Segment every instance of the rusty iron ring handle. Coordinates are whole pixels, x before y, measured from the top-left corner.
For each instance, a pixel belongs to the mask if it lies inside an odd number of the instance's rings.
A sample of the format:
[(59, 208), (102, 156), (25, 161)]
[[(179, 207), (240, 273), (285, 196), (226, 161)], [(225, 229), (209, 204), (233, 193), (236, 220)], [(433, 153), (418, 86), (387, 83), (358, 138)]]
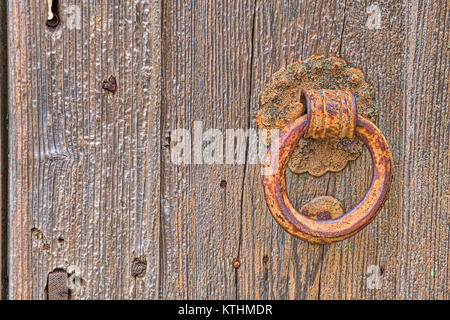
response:
[[(368, 148), (372, 156), (373, 174), (370, 187), (365, 196), (358, 205), (338, 219), (321, 221), (312, 219), (301, 214), (295, 209), (288, 197), (286, 190), (286, 183), (285, 172), (288, 161), (297, 144), (298, 140), (306, 134), (311, 120), (311, 114), (304, 115), (289, 123), (280, 133), (279, 137), (273, 140), (265, 157), (263, 182), (266, 200), (268, 207), (276, 221), (289, 233), (301, 239), (314, 243), (328, 243), (345, 239), (355, 234), (368, 224), (375, 216), (382, 205), (388, 192), (391, 178), (392, 158), (390, 150), (385, 138), (381, 131), (370, 121), (361, 116), (357, 116), (355, 111), (356, 120), (354, 133)], [(278, 151), (278, 161), (276, 165), (271, 160), (276, 147)]]

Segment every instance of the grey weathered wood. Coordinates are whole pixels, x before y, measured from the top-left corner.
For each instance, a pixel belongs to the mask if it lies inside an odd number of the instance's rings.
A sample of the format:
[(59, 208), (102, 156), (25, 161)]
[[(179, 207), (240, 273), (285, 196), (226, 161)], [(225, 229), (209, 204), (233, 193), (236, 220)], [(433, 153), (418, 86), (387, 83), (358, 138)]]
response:
[[(244, 189), (244, 207), (242, 223), (242, 249), (241, 254), (245, 260), (240, 271), (239, 298), (252, 299), (313, 299), (318, 297), (320, 288), (320, 272), (324, 246), (312, 245), (294, 238), (289, 235), (275, 222), (267, 208), (261, 182), (260, 167), (248, 166)], [(272, 2), (259, 2), (256, 8), (252, 88), (251, 111), (254, 116), (259, 107), (259, 97), (265, 86), (271, 83), (273, 74), (281, 68), (297, 60), (316, 54), (331, 56), (339, 55), (341, 34), (344, 27), (345, 7), (344, 1), (326, 1), (322, 2), (304, 1)], [(290, 178), (290, 194), (297, 208), (301, 207), (301, 201), (308, 201), (317, 196), (326, 194), (328, 187), (332, 182), (329, 174), (319, 179), (304, 175)], [(257, 127), (253, 117), (251, 125)]]
[(6, 126), (7, 128), (7, 55), (6, 36), (7, 32), (6, 9), (5, 1), (0, 1), (0, 148), (1, 152), (0, 157), (0, 224), (0, 299), (6, 299), (7, 295), (7, 253), (8, 249), (7, 236), (7, 192), (6, 188), (7, 182), (7, 176), (6, 172), (8, 152), (7, 151), (7, 139), (8, 141)]
[[(9, 298), (44, 298), (47, 274), (57, 267), (79, 270), (82, 281), (73, 294), (73, 298), (132, 298), (139, 297), (156, 298), (158, 290), (159, 248), (160, 128), (160, 1), (60, 1), (61, 24), (54, 30), (45, 26), (47, 3), (9, 1), (8, 15), (10, 88), (9, 106), (10, 118), (10, 217)], [(147, 268), (144, 278), (133, 277), (132, 264), (135, 259), (145, 260)], [(117, 76), (118, 89), (115, 95), (102, 89), (102, 82), (111, 75)], [(79, 8), (81, 23), (78, 29), (70, 18)]]
[[(248, 208), (243, 217), (243, 256), (249, 260), (240, 271), (239, 289), (243, 298), (259, 298), (294, 299), (303, 298), (326, 299), (350, 299), (359, 298), (382, 299), (417, 298), (448, 299), (448, 269), (449, 249), (448, 226), (449, 127), (448, 90), (449, 62), (448, 48), (449, 38), (449, 10), (445, 2), (410, 2), (385, 1), (378, 4), (382, 14), (381, 29), (370, 30), (366, 24), (368, 3), (340, 2), (306, 2), (289, 1), (281, 3), (262, 2), (257, 6), (252, 91), (252, 111), (256, 111), (260, 92), (270, 81), (270, 74), (297, 59), (316, 54), (341, 56), (351, 64), (362, 69), (376, 90), (380, 113), (378, 124), (390, 143), (394, 158), (394, 179), (388, 199), (378, 216), (367, 228), (352, 238), (338, 243), (324, 246), (310, 245), (286, 235), (273, 221), (265, 205), (257, 171), (250, 168), (247, 172), (244, 205)], [(370, 157), (366, 154), (341, 172), (317, 178), (304, 175), (288, 177), (290, 196), (296, 207), (318, 195), (328, 194), (342, 200), (348, 210), (361, 199), (368, 187), (371, 175)], [(382, 270), (379, 289), (370, 289), (367, 285), (371, 265)], [(262, 262), (265, 255), (268, 263)]]
[[(237, 298), (256, 299), (336, 299), (448, 298), (450, 166), (449, 68), (449, 8), (446, 1), (379, 1), (375, 2), (327, 1), (140, 1), (70, 1), (61, 1), (61, 25), (52, 30), (45, 26), (46, 7), (30, 2), (8, 1), (10, 149), (9, 170), (9, 298), (44, 298), (48, 273), (57, 268), (79, 267), (82, 281), (72, 298), (201, 299)], [(389, 197), (376, 219), (360, 233), (342, 242), (324, 246), (307, 244), (286, 234), (276, 223), (265, 206), (259, 165), (243, 165), (201, 164), (175, 165), (170, 158), (175, 142), (169, 139), (174, 130), (184, 128), (192, 131), (194, 121), (202, 121), (203, 129), (254, 128), (259, 95), (278, 69), (314, 54), (341, 57), (362, 70), (374, 86), (380, 114), (377, 123), (391, 145), (394, 159), (394, 176)], [(370, 156), (366, 153), (342, 171), (318, 178), (287, 173), (290, 198), (297, 208), (318, 195), (336, 196), (348, 210), (363, 197), (371, 178)], [(369, 28), (367, 7), (376, 3), (381, 11), (381, 29)], [(382, 269), (380, 289), (372, 289), (367, 286), (371, 266)], [(81, 29), (68, 27), (71, 5), (80, 6)], [(119, 84), (115, 95), (101, 89), (102, 81), (114, 74)], [(241, 261), (238, 269), (232, 268), (234, 259)]]
[[(368, 298), (373, 299), (449, 299), (448, 265), (449, 257), (449, 178), (450, 172), (448, 151), (450, 138), (449, 93), (450, 56), (448, 47), (450, 34), (449, 10), (447, 2), (409, 1), (402, 3), (392, 1), (379, 4), (382, 11), (382, 30), (371, 30), (360, 28), (366, 21), (361, 17), (366, 7), (355, 4), (348, 9), (342, 48), (343, 57), (362, 67), (368, 78), (375, 86), (380, 115), (378, 125), (385, 134), (391, 146), (394, 159), (394, 175), (389, 197), (378, 217), (366, 230), (346, 243), (332, 245), (325, 251), (321, 281), (321, 298), (330, 299)], [(361, 177), (370, 178), (370, 172), (358, 171), (345, 172), (343, 191), (360, 185)], [(382, 270), (379, 289), (370, 289), (367, 285), (368, 269), (372, 264)], [(361, 166), (369, 167), (371, 163), (367, 162)], [(358, 192), (358, 200), (363, 194)]]
[[(224, 131), (229, 128), (247, 128), (249, 119), (248, 104), (250, 76), (253, 18), (253, 1), (213, 2), (209, 1), (193, 2), (176, 0), (163, 2), (163, 46), (162, 59), (163, 81), (162, 113), (163, 144), (167, 143), (170, 132), (178, 128), (193, 129), (193, 121), (202, 121), (203, 131), (212, 128)], [(161, 247), (163, 257), (160, 270), (161, 286), (160, 298), (166, 299), (185, 298), (212, 299), (236, 297), (236, 272), (232, 265), (234, 259), (238, 257), (242, 191), (244, 169), (242, 165), (174, 165), (170, 158), (170, 148), (162, 152), (161, 173), (162, 232)], [(227, 182), (226, 188), (219, 187), (222, 180)]]

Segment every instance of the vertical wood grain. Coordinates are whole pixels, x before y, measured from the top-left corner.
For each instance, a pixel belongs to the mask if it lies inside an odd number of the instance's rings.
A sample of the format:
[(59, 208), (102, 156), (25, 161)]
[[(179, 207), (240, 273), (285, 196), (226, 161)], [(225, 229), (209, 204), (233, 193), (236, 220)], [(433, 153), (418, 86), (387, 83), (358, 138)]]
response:
[(7, 170), (8, 148), (7, 143), (8, 139), (7, 132), (7, 44), (7, 14), (6, 1), (0, 1), (0, 299), (7, 299), (7, 293), (8, 282), (7, 275), (7, 256), (8, 252), (7, 231), (7, 185)]
[[(450, 182), (449, 49), (449, 7), (446, 1), (290, 1), (230, 1), (132, 0), (60, 1), (61, 24), (54, 30), (45, 25), (47, 5), (29, 1), (8, 1), (8, 79), (0, 78), (0, 96), (5, 97), (4, 85), (8, 82), (9, 138), (9, 298), (44, 299), (48, 273), (57, 268), (80, 271), (81, 282), (71, 296), (76, 299), (448, 299)], [(312, 245), (287, 235), (277, 224), (266, 207), (261, 181), (260, 166), (248, 163), (249, 153), (244, 164), (175, 164), (170, 156), (177, 142), (171, 138), (175, 129), (187, 129), (193, 139), (195, 121), (201, 121), (203, 131), (256, 128), (255, 118), (261, 92), (280, 68), (311, 55), (340, 56), (351, 65), (362, 69), (375, 89), (379, 115), (377, 123), (391, 145), (394, 161), (393, 181), (387, 201), (373, 222), (354, 237), (331, 245)], [(297, 208), (318, 195), (330, 195), (342, 201), (348, 211), (363, 197), (371, 179), (371, 160), (367, 150), (340, 173), (329, 173), (319, 178), (287, 173), (289, 197)], [(380, 29), (368, 23), (370, 5), (377, 5), (381, 14)], [(114, 94), (101, 89), (102, 82), (112, 74), (117, 78), (118, 90)], [(381, 271), (379, 288), (370, 288), (371, 266)], [(78, 9), (81, 17), (79, 28), (72, 17)], [(232, 268), (235, 259), (241, 263), (238, 269)], [(0, 50), (0, 63), (7, 54)]]
[[(161, 123), (163, 130), (161, 143), (169, 146), (161, 154), (161, 208), (162, 212), (161, 249), (162, 256), (160, 273), (161, 283), (160, 298), (165, 299), (231, 299), (236, 297), (235, 270), (232, 265), (238, 253), (244, 165), (202, 164), (175, 165), (171, 160), (171, 149), (177, 145), (175, 141), (169, 142), (170, 133), (176, 129), (185, 128), (193, 135), (193, 121), (201, 121), (204, 132), (209, 129), (219, 129), (225, 136), (225, 129), (247, 128), (249, 119), (248, 105), (252, 43), (253, 1), (198, 1), (190, 2), (176, 0), (163, 2), (163, 45), (162, 62), (163, 78)], [(226, 180), (226, 188), (219, 185)]]
[[(289, 235), (275, 222), (266, 206), (261, 180), (261, 166), (247, 166), (244, 187), (241, 251), (242, 266), (238, 272), (238, 297), (244, 299), (314, 299), (318, 297), (320, 288), (320, 275), (322, 256), (325, 247), (306, 243)], [(270, 85), (274, 72), (299, 59), (305, 59), (309, 56), (315, 54), (330, 56), (339, 55), (341, 34), (344, 27), (344, 16), (345, 5), (344, 1), (325, 1), (321, 2), (311, 1), (258, 1), (256, 6), (254, 44), (252, 72), (252, 88), (250, 106), (252, 118), (251, 127), (256, 128), (255, 115), (259, 107), (259, 97), (265, 86)], [(326, 194), (330, 179), (330, 175), (317, 179), (304, 175), (288, 175), (288, 185), (293, 202), (299, 209), (301, 201), (310, 200), (316, 196)]]
[[(257, 7), (252, 88), (254, 110), (257, 110), (258, 96), (275, 71), (299, 58), (305, 58), (312, 54), (337, 55), (364, 71), (367, 78), (375, 87), (377, 104), (380, 111), (378, 125), (385, 134), (392, 148), (395, 166), (393, 184), (387, 201), (376, 219), (360, 233), (346, 241), (324, 246), (310, 245), (286, 235), (273, 220), (265, 205), (258, 172), (250, 168), (245, 172), (250, 176), (245, 188), (243, 226), (242, 257), (247, 261), (239, 272), (238, 289), (242, 298), (313, 299), (444, 299), (448, 298), (448, 265), (449, 253), (448, 230), (448, 182), (449, 168), (448, 145), (449, 137), (448, 94), (449, 82), (448, 27), (449, 11), (446, 3), (381, 1), (376, 3), (381, 13), (381, 29), (368, 28), (368, 3), (310, 2), (281, 2), (277, 5), (262, 0)], [(328, 194), (341, 200), (347, 210), (361, 200), (369, 184), (371, 176), (371, 161), (367, 152), (340, 173), (327, 174), (320, 178), (314, 178), (307, 175), (288, 175), (289, 194), (296, 207), (318, 195)], [(381, 272), (379, 289), (368, 286), (371, 265)], [(333, 4), (342, 9), (333, 12)]]
[[(369, 30), (363, 27), (366, 19), (362, 18), (366, 7), (356, 4), (348, 8), (343, 43), (343, 57), (362, 67), (370, 82), (375, 85), (377, 102), (380, 112), (378, 126), (384, 133), (391, 146), (394, 160), (394, 176), (388, 199), (376, 219), (362, 232), (349, 241), (328, 246), (324, 255), (320, 299), (448, 299), (449, 290), (448, 273), (449, 246), (448, 203), (449, 149), (449, 110), (448, 106), (450, 63), (448, 47), (449, 39), (449, 10), (447, 2), (407, 1), (400, 3), (393, 1), (384, 1), (379, 4), (382, 13), (381, 30)], [(346, 191), (367, 174), (357, 170), (343, 176)], [(382, 271), (379, 277), (379, 286), (368, 286), (368, 278), (372, 276), (371, 266)]]
[[(8, 15), (10, 90), (9, 106), (10, 118), (10, 214), (9, 296), (13, 299), (44, 299), (47, 274), (57, 267), (79, 271), (82, 280), (71, 295), (77, 299), (100, 298), (137, 298), (137, 291), (144, 292), (147, 298), (157, 298), (159, 255), (159, 207), (160, 63), (160, 1), (60, 1), (60, 25), (53, 29), (45, 25), (47, 5), (32, 1), (9, 1)], [(119, 82), (116, 94), (102, 90), (102, 81), (113, 74)], [(146, 272), (134, 277), (132, 272), (134, 260), (146, 263)], [(77, 11), (80, 19), (77, 26)]]
[[(380, 294), (381, 290), (388, 290), (388, 286), (395, 286), (396, 279), (385, 280), (392, 269), (382, 261), (395, 252), (395, 245), (400, 243), (393, 232), (397, 226), (396, 217), (400, 209), (398, 197), (396, 193), (403, 179), (399, 159), (400, 141), (396, 140), (402, 121), (401, 110), (405, 100), (403, 89), (403, 76), (406, 68), (405, 57), (407, 31), (403, 4), (395, 1), (376, 2), (376, 6), (380, 11), (380, 28), (369, 27), (371, 14), (367, 9), (371, 3), (355, 3), (346, 9), (346, 22), (342, 42), (342, 57), (362, 69), (368, 82), (374, 86), (376, 103), (379, 113), (377, 124), (386, 137), (391, 149), (394, 161), (393, 178), (387, 200), (374, 221), (361, 232), (350, 239), (325, 247), (322, 267), (320, 299), (351, 299), (396, 298), (394, 291), (384, 297)], [(371, 158), (366, 148), (363, 157), (349, 166), (342, 172), (337, 174), (331, 189), (336, 196), (345, 199), (346, 209), (350, 209), (362, 199), (369, 185), (372, 174)], [(368, 281), (379, 277), (379, 285), (368, 285)], [(382, 275), (375, 274), (379, 269)]]

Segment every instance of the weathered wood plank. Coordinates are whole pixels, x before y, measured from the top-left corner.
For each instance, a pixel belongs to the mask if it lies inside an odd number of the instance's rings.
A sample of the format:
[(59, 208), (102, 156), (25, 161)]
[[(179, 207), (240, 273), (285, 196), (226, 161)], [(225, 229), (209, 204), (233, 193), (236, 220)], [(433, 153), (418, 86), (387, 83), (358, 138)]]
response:
[[(450, 61), (447, 47), (449, 42), (449, 10), (447, 2), (406, 1), (402, 3), (386, 1), (379, 4), (381, 11), (381, 30), (369, 30), (363, 27), (366, 21), (363, 17), (365, 6), (356, 4), (348, 8), (343, 43), (343, 57), (362, 67), (370, 81), (376, 86), (377, 100), (380, 110), (378, 125), (385, 134), (391, 146), (394, 159), (394, 176), (389, 197), (376, 220), (346, 245), (345, 243), (329, 246), (324, 256), (321, 284), (321, 298), (332, 299), (368, 298), (373, 299), (448, 299), (449, 290), (448, 275), (449, 243), (448, 221), (449, 134), (448, 86)], [(358, 177), (343, 176), (346, 188), (360, 183)], [(351, 172), (362, 177), (371, 176), (366, 173)], [(375, 276), (379, 278), (379, 284), (373, 283)], [(377, 276), (378, 269), (382, 274)]]
[[(321, 263), (324, 247), (307, 243), (290, 236), (275, 222), (267, 208), (264, 197), (259, 166), (248, 166), (245, 179), (242, 227), (241, 255), (243, 262), (242, 267), (239, 271), (239, 298), (248, 299), (314, 299), (319, 296)], [(322, 2), (304, 1), (262, 1), (257, 4), (256, 10), (252, 78), (251, 112), (252, 118), (251, 127), (256, 128), (254, 117), (259, 107), (259, 97), (264, 88), (271, 83), (273, 74), (281, 68), (299, 59), (303, 59), (314, 54), (322, 54), (326, 56), (339, 55), (341, 34), (344, 26), (344, 1), (326, 1)], [(294, 204), (299, 208), (301, 204), (317, 196), (326, 194), (330, 180), (330, 174), (317, 179), (306, 175), (288, 175), (288, 187)]]
[[(156, 298), (158, 289), (159, 245), (160, 77), (160, 1), (60, 1), (60, 25), (54, 29), (45, 26), (47, 3), (9, 1), (8, 15), (10, 88), (9, 106), (10, 118), (10, 214), (9, 297), (13, 299), (24, 298), (44, 299), (47, 274), (57, 267), (79, 271), (82, 281), (72, 293), (73, 298), (139, 298), (144, 291), (147, 298)], [(102, 81), (113, 74), (119, 82), (116, 94), (102, 90)], [(139, 273), (140, 267), (133, 264), (139, 258), (146, 266), (146, 273)]]
[[(394, 180), (388, 200), (374, 222), (353, 238), (334, 244), (323, 246), (310, 245), (289, 236), (275, 223), (265, 205), (258, 169), (248, 168), (245, 186), (242, 247), (241, 256), (245, 262), (239, 272), (239, 298), (313, 299), (394, 298), (427, 298), (448, 299), (448, 266), (449, 252), (448, 229), (448, 180), (449, 170), (448, 143), (449, 139), (448, 92), (449, 59), (448, 50), (448, 8), (444, 2), (431, 4), (417, 1), (412, 4), (384, 1), (377, 4), (381, 14), (381, 29), (377, 29), (369, 19), (368, 4), (335, 2), (286, 2), (262, 2), (257, 5), (252, 90), (252, 113), (257, 111), (260, 91), (269, 83), (274, 72), (299, 58), (305, 58), (313, 54), (338, 55), (365, 72), (368, 80), (376, 87), (376, 98), (380, 113), (378, 124), (390, 143), (394, 158)], [(297, 208), (315, 196), (327, 194), (342, 200), (348, 210), (362, 198), (370, 182), (371, 172), (370, 156), (365, 152), (364, 156), (352, 163), (342, 172), (315, 178), (306, 175), (296, 176), (288, 174), (288, 188), (291, 199)], [(379, 289), (369, 284), (378, 268), (381, 272)]]
[[(225, 135), (225, 129), (247, 128), (249, 119), (248, 100), (250, 89), (250, 75), (253, 17), (253, 1), (204, 1), (190, 2), (176, 0), (163, 2), (163, 48), (162, 59), (163, 81), (162, 114), (161, 125), (163, 129), (162, 143), (171, 146), (162, 152), (161, 172), (162, 234), (161, 250), (163, 255), (160, 272), (161, 282), (160, 298), (218, 299), (223, 298), (236, 298), (236, 281), (233, 260), (238, 256), (243, 172), (243, 165), (203, 164), (175, 165), (171, 160), (171, 151), (179, 142), (168, 142), (169, 134), (179, 128), (186, 128), (192, 135), (194, 121), (201, 121), (203, 130), (218, 129)], [(226, 187), (219, 184), (226, 180)]]
[[(10, 197), (9, 298), (44, 298), (48, 273), (58, 267), (79, 270), (82, 280), (71, 298), (145, 298), (352, 299), (427, 298), (448, 299), (450, 167), (449, 136), (449, 9), (446, 1), (377, 1), (381, 13), (380, 28), (374, 26), (367, 8), (373, 4), (344, 1), (157, 1), (61, 1), (61, 25), (52, 30), (45, 26), (46, 6), (30, 2), (8, 1), (10, 149), (9, 191)], [(257, 128), (254, 120), (260, 94), (277, 70), (298, 59), (304, 59), (313, 54), (336, 55), (361, 68), (375, 88), (380, 115), (377, 123), (392, 147), (394, 159), (394, 178), (389, 197), (376, 219), (356, 237), (326, 246), (308, 244), (288, 235), (275, 223), (265, 205), (259, 166), (250, 164), (174, 164), (171, 155), (178, 142), (173, 139), (175, 129), (186, 128), (194, 139), (194, 121), (201, 121), (203, 131), (212, 128), (220, 130)], [(290, 198), (297, 207), (317, 196), (327, 194), (340, 199), (348, 210), (362, 198), (371, 178), (370, 157), (367, 152), (343, 171), (318, 178), (287, 173)], [(118, 89), (114, 95), (101, 89), (102, 81), (111, 75), (117, 77)], [(372, 289), (368, 282), (380, 267), (380, 289)], [(238, 270), (233, 268), (234, 259), (241, 261)]]
[(7, 26), (6, 1), (0, 1), (0, 259), (0, 299), (6, 299), (7, 295), (7, 253), (8, 249), (7, 236), (7, 175), (6, 171), (8, 159), (8, 154), (7, 143), (8, 139), (7, 132), (7, 52)]
[[(379, 114), (377, 124), (385, 135), (390, 145), (394, 158), (393, 180), (388, 198), (375, 220), (361, 232), (349, 240), (327, 246), (324, 254), (321, 278), (321, 299), (383, 298), (377, 288), (381, 285), (381, 277), (377, 275), (378, 270), (384, 270), (387, 266), (380, 261), (387, 259), (394, 246), (399, 244), (398, 239), (393, 239), (392, 228), (396, 228), (395, 213), (400, 210), (396, 194), (401, 185), (401, 172), (398, 160), (401, 143), (397, 139), (401, 114), (399, 110), (404, 102), (402, 76), (405, 70), (404, 57), (406, 45), (405, 11), (402, 4), (394, 1), (378, 2), (371, 12), (367, 12), (368, 4), (356, 3), (347, 7), (345, 28), (343, 32), (342, 47), (342, 57), (363, 70), (369, 83), (374, 86)], [(361, 200), (369, 186), (372, 170), (370, 155), (366, 149), (364, 156), (337, 175), (332, 190), (345, 199), (345, 208), (351, 208)], [(376, 26), (377, 10), (380, 14), (380, 26)], [(390, 249), (383, 247), (382, 243), (391, 243)], [(367, 282), (379, 277), (380, 283)], [(391, 285), (387, 283), (383, 287)]]

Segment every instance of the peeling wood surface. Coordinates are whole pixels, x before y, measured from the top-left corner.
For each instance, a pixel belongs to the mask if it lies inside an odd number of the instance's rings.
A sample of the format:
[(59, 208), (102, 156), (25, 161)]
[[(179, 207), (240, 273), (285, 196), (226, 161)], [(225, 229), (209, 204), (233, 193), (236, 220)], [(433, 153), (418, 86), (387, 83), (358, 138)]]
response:
[[(71, 298), (181, 299), (236, 299), (448, 299), (450, 156), (449, 76), (450, 72), (449, 8), (446, 1), (377, 1), (381, 16), (379, 30), (371, 12), (366, 12), (371, 4), (346, 1), (144, 1), (70, 1), (61, 1), (61, 24), (53, 30), (45, 26), (46, 6), (8, 0), (9, 130), (9, 297), (44, 299), (48, 273), (58, 267), (67, 270), (76, 288)], [(194, 131), (194, 121), (201, 121), (204, 129), (256, 128), (255, 118), (260, 94), (278, 69), (314, 54), (343, 57), (351, 65), (361, 68), (374, 86), (380, 114), (377, 125), (383, 131), (391, 147), (394, 161), (393, 180), (387, 202), (372, 223), (353, 238), (329, 245), (312, 245), (291, 237), (278, 226), (265, 205), (259, 165), (175, 164), (171, 160), (171, 135), (177, 127)], [(288, 193), (297, 209), (316, 196), (329, 195), (341, 200), (347, 211), (363, 197), (371, 178), (371, 161), (367, 151), (340, 173), (329, 173), (321, 177), (288, 174)], [(118, 80), (115, 94), (102, 89), (102, 83), (112, 75)], [(72, 18), (78, 7), (81, 19), (78, 27)], [(374, 274), (380, 282), (373, 287)]]

